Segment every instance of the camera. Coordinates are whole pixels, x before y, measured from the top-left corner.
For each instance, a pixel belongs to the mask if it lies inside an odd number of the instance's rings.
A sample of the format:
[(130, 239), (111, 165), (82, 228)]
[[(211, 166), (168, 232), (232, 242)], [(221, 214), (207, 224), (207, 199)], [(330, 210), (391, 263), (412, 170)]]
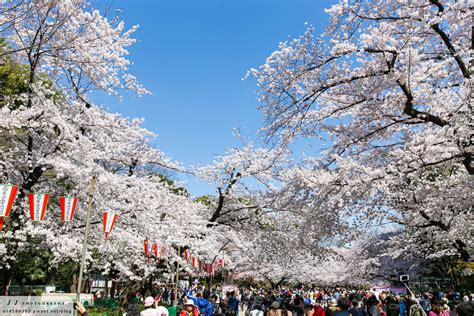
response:
[(405, 282), (409, 281), (409, 275), (400, 275), (399, 277), (401, 282)]

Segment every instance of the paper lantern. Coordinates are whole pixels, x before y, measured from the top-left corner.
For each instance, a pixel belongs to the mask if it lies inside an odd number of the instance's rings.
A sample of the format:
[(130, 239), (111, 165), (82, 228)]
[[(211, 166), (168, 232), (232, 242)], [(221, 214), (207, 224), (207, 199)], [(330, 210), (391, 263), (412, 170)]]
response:
[(17, 192), (18, 191), (18, 187), (11, 184), (0, 184), (0, 230), (2, 229), (3, 225), (4, 218), (8, 217), (10, 211)]
[(188, 253), (188, 249), (187, 248), (184, 252), (184, 258), (187, 263), (188, 261), (188, 255), (189, 257)]
[(67, 222), (71, 222), (77, 205), (78, 199), (77, 197), (71, 196), (61, 196), (60, 199), (60, 204), (62, 221)]
[(158, 246), (155, 242), (153, 245), (153, 251), (156, 258), (160, 257), (159, 256), (158, 251)]
[(105, 238), (107, 241), (108, 237), (108, 236), (111, 232), (116, 221), (117, 217), (118, 216), (114, 213), (110, 212), (104, 212), (103, 215), (103, 229), (105, 234)]
[(42, 221), (44, 218), (45, 213), (47, 206), (47, 205), (49, 198), (49, 194), (45, 193), (29, 193), (28, 195), (29, 199), (30, 211), (30, 216), (33, 221)]
[(147, 239), (145, 239), (144, 242), (144, 251), (146, 257), (148, 254), (149, 247), (149, 243)]

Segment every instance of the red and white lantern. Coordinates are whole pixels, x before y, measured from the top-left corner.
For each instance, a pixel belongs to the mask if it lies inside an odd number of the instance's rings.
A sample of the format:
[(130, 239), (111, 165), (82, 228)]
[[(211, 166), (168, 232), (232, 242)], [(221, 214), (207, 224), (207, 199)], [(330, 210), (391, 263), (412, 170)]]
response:
[(145, 256), (147, 256), (149, 251), (149, 243), (147, 239), (145, 239), (144, 242), (144, 252)]
[(160, 257), (159, 256), (158, 250), (158, 246), (155, 242), (153, 245), (153, 251), (156, 258)]
[(10, 211), (17, 192), (18, 191), (18, 187), (11, 184), (0, 184), (0, 230), (1, 230), (3, 226), (3, 222), (4, 218), (8, 217)]
[(41, 221), (44, 219), (45, 211), (46, 211), (47, 205), (49, 198), (49, 194), (45, 193), (29, 193), (28, 198), (29, 196), (30, 213), (31, 219), (34, 221)]
[(104, 212), (103, 215), (103, 229), (105, 234), (105, 238), (107, 241), (108, 237), (108, 236), (111, 232), (116, 221), (117, 217), (118, 216), (114, 213), (110, 212)]
[(60, 199), (60, 204), (62, 221), (67, 222), (71, 222), (77, 205), (78, 199), (77, 197), (71, 196), (61, 196)]
[(187, 263), (188, 261), (188, 256), (189, 258), (188, 250), (187, 248), (184, 252), (184, 258)]

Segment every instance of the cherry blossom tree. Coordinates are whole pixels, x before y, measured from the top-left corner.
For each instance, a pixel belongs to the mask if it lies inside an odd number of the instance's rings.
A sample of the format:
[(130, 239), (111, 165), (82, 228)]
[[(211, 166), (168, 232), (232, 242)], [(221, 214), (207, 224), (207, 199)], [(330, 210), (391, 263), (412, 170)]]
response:
[(18, 62), (29, 65), (28, 83), (32, 84), (39, 73), (46, 73), (65, 89), (77, 94), (77, 98), (84, 98), (84, 92), (100, 89), (117, 95), (120, 90), (129, 89), (143, 95), (146, 91), (128, 71), (128, 67), (131, 63), (127, 58), (128, 53), (127, 48), (137, 41), (131, 37), (137, 27), (136, 25), (126, 31), (124, 22), (116, 18), (109, 19), (91, 6), (87, 1), (79, 0), (66, 1), (60, 0), (36, 0), (32, 1), (9, 1), (2, 4), (2, 18), (0, 22), (0, 32), (8, 44), (2, 56), (14, 54)]
[(281, 148), (275, 150), (260, 148), (255, 148), (255, 144), (249, 143), (239, 148), (230, 149), (224, 154), (217, 157), (212, 165), (195, 167), (192, 170), (193, 174), (216, 188), (216, 196), (211, 195), (198, 198), (197, 201), (204, 206), (200, 215), (208, 220), (207, 227), (211, 233), (220, 236), (220, 241), (224, 246), (220, 249), (220, 253), (211, 252), (204, 255), (211, 258), (218, 256), (226, 258), (226, 269), (233, 269), (252, 256), (248, 249), (255, 249), (256, 234), (273, 219), (273, 210), (267, 206), (270, 200), (266, 199), (267, 192), (275, 185), (275, 175), (287, 162), (287, 151)]
[[(286, 226), (287, 221), (280, 219), (272, 221), (268, 220), (267, 226), (255, 228), (248, 236), (245, 242), (239, 243), (232, 255), (232, 265), (228, 268), (239, 277), (251, 277), (269, 282), (273, 289), (287, 283), (307, 283), (315, 280), (318, 273), (316, 267), (322, 258), (312, 249), (307, 248), (301, 241), (299, 235), (294, 228)], [(327, 255), (328, 251), (323, 253)]]
[(207, 215), (210, 225), (224, 225), (236, 227), (240, 224), (256, 220), (265, 210), (264, 193), (275, 185), (275, 175), (283, 168), (287, 161), (287, 151), (283, 149), (274, 149), (257, 148), (252, 144), (246, 144), (241, 148), (233, 148), (223, 155), (217, 157), (212, 165), (196, 167), (193, 172), (204, 181), (216, 186), (217, 197), (205, 197), (200, 200), (209, 206)]
[(312, 211), (316, 212), (317, 205), (309, 203), (305, 196), (293, 188), (289, 189), (286, 176), (292, 165), (288, 148), (276, 147), (272, 149), (257, 148), (251, 143), (239, 148), (230, 149), (225, 155), (217, 157), (213, 165), (196, 168), (195, 173), (216, 187), (217, 196), (208, 196), (199, 200), (208, 207), (204, 216), (209, 219), (209, 227), (221, 235), (228, 246), (223, 249), (226, 257), (226, 268), (238, 277), (251, 277), (268, 281), (274, 288), (286, 282), (308, 282), (312, 280), (319, 280), (317, 267), (330, 256), (334, 257), (335, 253), (331, 248), (332, 241), (341, 230), (336, 214), (322, 212), (315, 216), (308, 216)]
[(426, 256), (458, 255), (466, 261), (473, 246), (472, 190), (473, 156), (472, 134), (473, 124), (471, 52), (472, 9), (468, 1), (429, 0), (409, 1), (339, 1), (327, 11), (331, 22), (319, 37), (312, 26), (301, 36), (289, 42), (280, 43), (279, 49), (268, 57), (264, 65), (248, 73), (258, 79), (260, 100), (266, 121), (261, 134), (284, 147), (301, 137), (320, 145), (330, 143), (327, 147), (288, 170), (284, 177), (286, 185), (284, 190), (305, 198), (294, 202), (314, 205), (328, 213), (335, 214), (340, 224), (339, 236), (351, 240), (360, 232), (376, 232), (376, 227), (395, 227), (404, 233), (393, 237), (391, 242), (397, 242), (401, 253), (412, 247)]
[[(149, 260), (143, 253), (143, 240), (147, 238), (167, 247), (162, 262), (164, 266), (180, 260), (176, 248), (186, 245), (206, 251), (220, 246), (216, 237), (207, 232), (207, 220), (199, 215), (204, 207), (156, 175), (164, 170), (177, 171), (184, 169), (150, 144), (156, 136), (142, 127), (142, 119), (130, 119), (108, 112), (94, 104), (87, 92), (97, 90), (118, 94), (123, 88), (142, 94), (146, 92), (127, 71), (127, 47), (135, 42), (130, 36), (135, 28), (125, 31), (123, 22), (107, 19), (85, 1), (51, 1), (23, 1), (2, 3), (1, 35), (7, 43), (0, 51), (2, 62), (19, 65), (19, 79), (26, 83), (23, 89), (2, 97), (0, 112), (1, 156), (3, 181), (19, 185), (19, 193), (3, 229), (1, 271), (2, 288), (8, 288), (13, 276), (10, 272), (18, 256), (40, 246), (52, 253), (51, 265), (79, 261), (85, 218), (85, 212), (91, 178), (95, 178), (92, 209), (92, 229), (89, 241), (87, 260), (88, 270), (115, 276), (121, 282), (135, 285), (144, 283), (160, 269), (155, 260)], [(51, 197), (44, 221), (32, 223), (28, 214), (27, 193), (50, 192)], [(77, 195), (80, 202), (72, 224), (61, 223), (58, 201), (60, 196), (67, 194)], [(105, 210), (118, 214), (118, 220), (107, 242), (102, 230), (102, 214)]]

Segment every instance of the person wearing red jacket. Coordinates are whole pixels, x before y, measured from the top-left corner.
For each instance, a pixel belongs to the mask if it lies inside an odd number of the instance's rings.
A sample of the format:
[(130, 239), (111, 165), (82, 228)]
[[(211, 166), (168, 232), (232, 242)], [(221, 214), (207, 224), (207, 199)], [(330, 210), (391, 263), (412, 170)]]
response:
[(199, 316), (199, 311), (197, 307), (195, 305), (193, 300), (189, 299), (185, 302), (184, 307), (184, 309), (180, 312), (179, 316)]
[(313, 316), (325, 316), (325, 312), (323, 307), (321, 305), (321, 301), (319, 300), (318, 299), (315, 303), (314, 307), (314, 311)]

